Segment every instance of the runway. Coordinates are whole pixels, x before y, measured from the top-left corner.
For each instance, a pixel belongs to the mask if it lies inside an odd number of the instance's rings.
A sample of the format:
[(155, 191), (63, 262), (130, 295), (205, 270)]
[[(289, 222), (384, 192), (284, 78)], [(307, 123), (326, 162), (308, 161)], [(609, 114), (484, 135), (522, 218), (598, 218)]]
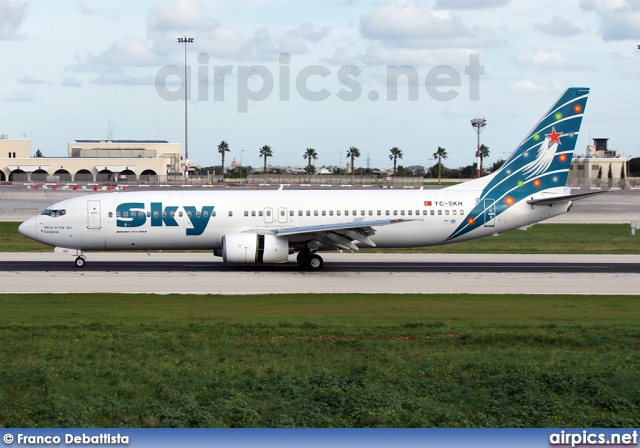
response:
[[(640, 256), (552, 255), (348, 254), (330, 253), (322, 254), (326, 263), (321, 272), (302, 271), (294, 261), (276, 265), (227, 265), (209, 253), (154, 253), (150, 258), (145, 253), (89, 253), (86, 266), (80, 270), (74, 266), (72, 257), (47, 253), (0, 253), (0, 293), (97, 292), (131, 293), (263, 294), (280, 293), (415, 293), (612, 294), (640, 294), (637, 284), (640, 272)], [(627, 190), (612, 192), (575, 203), (571, 211), (546, 222), (567, 223), (628, 223), (635, 220), (640, 221), (640, 192)], [(70, 197), (104, 192), (34, 190), (0, 187), (0, 221), (22, 221), (38, 213), (51, 204)]]
[(253, 294), (298, 293), (448, 293), (579, 294), (638, 294), (637, 281), (640, 270), (640, 256), (548, 255), (354, 254), (324, 253), (325, 267), (321, 272), (301, 271), (295, 262), (276, 265), (226, 265), (209, 254), (160, 253), (149, 256), (143, 253), (91, 253), (85, 268), (75, 268), (72, 257), (45, 253), (2, 254), (0, 262), (0, 293), (86, 292), (142, 293)]

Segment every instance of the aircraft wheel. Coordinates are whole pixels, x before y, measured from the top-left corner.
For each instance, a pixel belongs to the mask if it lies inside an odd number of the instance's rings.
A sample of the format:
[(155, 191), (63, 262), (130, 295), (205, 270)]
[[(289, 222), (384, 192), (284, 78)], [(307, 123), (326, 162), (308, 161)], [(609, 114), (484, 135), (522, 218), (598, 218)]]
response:
[(308, 263), (308, 267), (313, 271), (317, 271), (323, 268), (323, 261), (322, 257), (316, 254), (312, 254), (310, 258)]
[(86, 260), (82, 257), (77, 257), (75, 261), (75, 263), (76, 267), (81, 268), (85, 266)]

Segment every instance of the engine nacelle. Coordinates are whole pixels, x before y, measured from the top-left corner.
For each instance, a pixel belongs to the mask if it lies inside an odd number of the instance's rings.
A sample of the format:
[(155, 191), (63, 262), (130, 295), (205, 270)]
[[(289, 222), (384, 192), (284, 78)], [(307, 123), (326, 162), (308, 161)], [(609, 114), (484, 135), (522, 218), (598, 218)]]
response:
[(235, 263), (279, 263), (288, 261), (289, 251), (289, 243), (287, 239), (278, 237), (273, 235), (263, 235), (252, 233), (238, 233), (224, 235), (222, 239), (222, 256), (224, 262)]

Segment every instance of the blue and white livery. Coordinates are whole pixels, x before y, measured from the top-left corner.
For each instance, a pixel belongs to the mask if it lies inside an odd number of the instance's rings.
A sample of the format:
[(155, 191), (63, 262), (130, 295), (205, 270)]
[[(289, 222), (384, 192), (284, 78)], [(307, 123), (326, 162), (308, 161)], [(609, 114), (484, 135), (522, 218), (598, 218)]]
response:
[(319, 190), (155, 191), (110, 193), (70, 199), (54, 204), (42, 213), (22, 223), (18, 230), (25, 236), (56, 248), (56, 252), (75, 255), (77, 267), (85, 265), (85, 251), (140, 250), (179, 250), (208, 249), (228, 263), (279, 263), (288, 261), (291, 254), (297, 253), (297, 261), (304, 268), (315, 270), (322, 269), (323, 261), (317, 252), (332, 249), (356, 251), (363, 247), (400, 248), (438, 245), (473, 239), (525, 227), (569, 211), (574, 201), (597, 193), (573, 195), (565, 186), (589, 92), (588, 88), (569, 88), (556, 102), (497, 171), (485, 177), (440, 190)]

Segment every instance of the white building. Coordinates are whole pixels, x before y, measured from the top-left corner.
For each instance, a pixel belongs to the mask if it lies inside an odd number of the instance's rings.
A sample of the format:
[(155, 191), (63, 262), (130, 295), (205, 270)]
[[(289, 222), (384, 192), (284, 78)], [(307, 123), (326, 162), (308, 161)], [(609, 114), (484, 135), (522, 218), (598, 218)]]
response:
[(3, 137), (0, 141), (0, 181), (27, 182), (111, 182), (115, 181), (126, 182), (142, 182), (155, 181), (159, 176), (165, 178), (173, 176), (180, 177), (184, 175), (184, 160), (181, 156), (181, 144), (158, 140), (77, 140), (68, 144), (68, 157), (36, 157), (32, 155), (30, 140), (10, 140)]
[[(575, 155), (572, 160), (569, 173), (568, 181), (570, 186), (607, 186), (609, 183), (617, 185), (622, 177), (628, 177), (627, 158), (616, 150), (612, 149), (608, 149), (607, 138), (593, 138), (594, 145), (588, 145), (586, 155)], [(613, 180), (609, 181), (608, 175), (610, 171)]]

